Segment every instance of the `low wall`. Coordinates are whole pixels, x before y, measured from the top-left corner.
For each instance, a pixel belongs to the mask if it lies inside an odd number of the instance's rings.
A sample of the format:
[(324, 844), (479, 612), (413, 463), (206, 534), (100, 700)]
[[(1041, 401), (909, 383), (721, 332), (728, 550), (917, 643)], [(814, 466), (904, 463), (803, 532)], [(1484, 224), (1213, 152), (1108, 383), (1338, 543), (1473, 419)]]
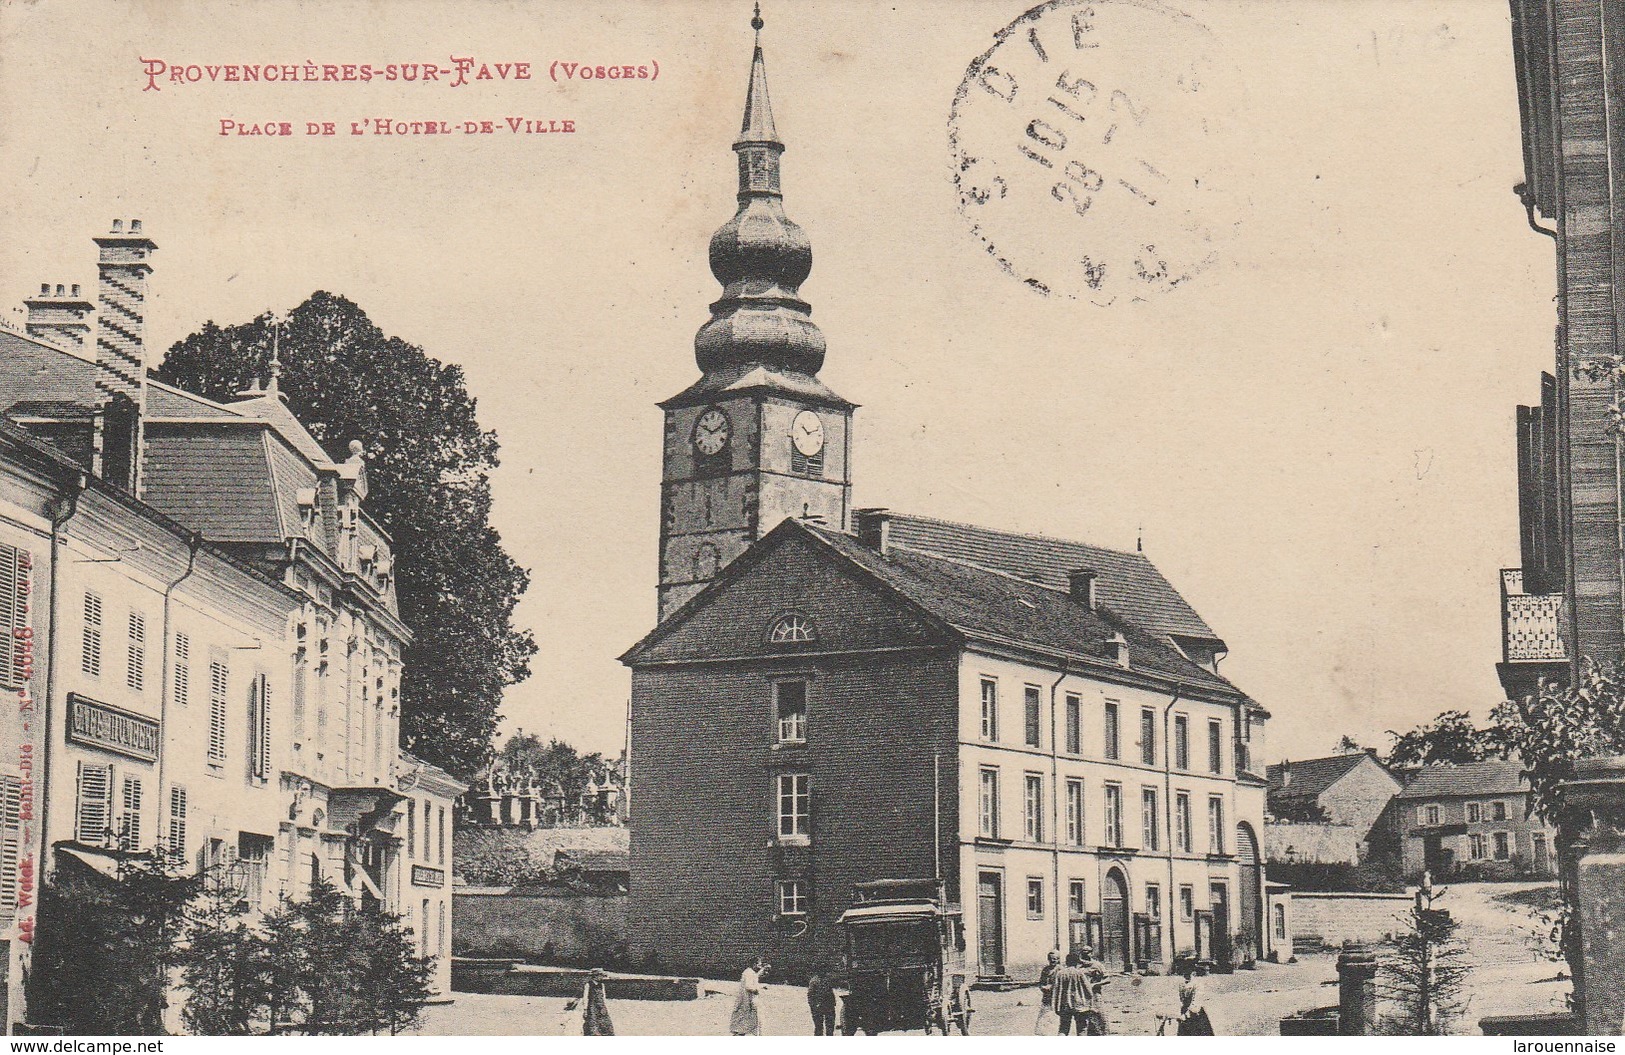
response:
[[(453, 987), (456, 992), (510, 995), (562, 997), (581, 997), (590, 973), (586, 970), (519, 965), (510, 960), (455, 959), (453, 963)], [(701, 984), (697, 978), (622, 974), (608, 974), (605, 978), (605, 996), (611, 999), (642, 1000), (695, 1000), (701, 995)]]
[(452, 915), (453, 954), (460, 957), (504, 957), (535, 963), (583, 966), (608, 964), (625, 955), (627, 935), (627, 896), (623, 894), (590, 894), (565, 891), (499, 887), (466, 887), (454, 889)]
[(1362, 839), (1360, 831), (1349, 825), (1322, 823), (1266, 821), (1264, 828), (1264, 845), (1266, 860), (1270, 862), (1294, 863), (1359, 864)]
[(1292, 898), (1294, 941), (1300, 949), (1317, 941), (1322, 948), (1339, 948), (1345, 940), (1367, 943), (1382, 941), (1401, 933), (1405, 927), (1403, 918), (1414, 905), (1410, 894), (1337, 893), (1293, 891)]

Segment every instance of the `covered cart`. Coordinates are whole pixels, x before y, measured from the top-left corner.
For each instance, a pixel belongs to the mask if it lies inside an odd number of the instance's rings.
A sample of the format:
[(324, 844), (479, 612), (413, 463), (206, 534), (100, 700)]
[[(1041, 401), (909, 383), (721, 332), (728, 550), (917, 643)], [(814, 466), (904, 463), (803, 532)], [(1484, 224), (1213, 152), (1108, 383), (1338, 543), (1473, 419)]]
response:
[(845, 941), (848, 986), (840, 1009), (843, 1034), (920, 1029), (947, 1034), (951, 1026), (968, 1035), (972, 1011), (965, 967), (965, 940), (961, 908), (946, 901), (943, 881), (896, 879), (856, 884), (856, 902), (839, 919)]

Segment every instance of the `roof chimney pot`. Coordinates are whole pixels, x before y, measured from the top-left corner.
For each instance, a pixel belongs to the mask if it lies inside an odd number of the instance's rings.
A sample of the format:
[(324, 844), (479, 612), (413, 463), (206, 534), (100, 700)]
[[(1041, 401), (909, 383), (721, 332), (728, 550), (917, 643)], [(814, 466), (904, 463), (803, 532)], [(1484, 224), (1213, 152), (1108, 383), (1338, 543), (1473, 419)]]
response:
[(40, 289), (40, 296), (48, 296), (50, 292), (50, 283), (42, 283)]
[(112, 222), (112, 233), (122, 233), (122, 220), (118, 219), (114, 219)]
[(1075, 601), (1083, 605), (1090, 611), (1096, 611), (1098, 602), (1097, 591), (1098, 574), (1092, 569), (1077, 569), (1069, 573), (1069, 595)]
[(891, 547), (890, 532), (890, 512), (883, 508), (869, 508), (854, 511), (853, 518), (857, 536), (861, 544), (884, 555), (888, 554)]

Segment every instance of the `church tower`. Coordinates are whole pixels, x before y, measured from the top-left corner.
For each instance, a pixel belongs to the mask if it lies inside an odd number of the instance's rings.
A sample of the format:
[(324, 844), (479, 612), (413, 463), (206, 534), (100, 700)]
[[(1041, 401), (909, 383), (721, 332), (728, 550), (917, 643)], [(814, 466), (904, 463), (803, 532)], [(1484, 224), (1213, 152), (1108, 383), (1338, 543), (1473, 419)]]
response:
[(811, 271), (809, 238), (783, 211), (779, 165), (785, 148), (775, 128), (766, 85), (759, 6), (751, 24), (757, 33), (741, 131), (732, 147), (738, 156), (738, 210), (709, 241), (710, 268), (724, 289), (694, 341), (700, 380), (661, 405), (665, 415), (660, 547), (659, 614), (662, 620), (711, 581), (719, 571), (788, 516), (844, 531), (850, 525), (850, 424), (855, 406), (834, 393), (816, 376), (825, 358), (825, 342), (798, 290)]

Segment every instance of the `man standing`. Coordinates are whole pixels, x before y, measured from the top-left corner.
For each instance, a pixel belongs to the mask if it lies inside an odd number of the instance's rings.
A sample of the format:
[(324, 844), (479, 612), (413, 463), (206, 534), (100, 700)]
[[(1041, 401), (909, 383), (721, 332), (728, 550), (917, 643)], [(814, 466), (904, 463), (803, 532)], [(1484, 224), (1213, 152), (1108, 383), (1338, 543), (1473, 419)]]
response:
[(1103, 1019), (1098, 1013), (1095, 987), (1097, 979), (1104, 976), (1104, 967), (1091, 961), (1087, 966), (1076, 951), (1067, 953), (1064, 966), (1056, 969), (1051, 979), (1053, 990), (1053, 1005), (1059, 1018), (1059, 1034), (1067, 1035), (1075, 1030), (1078, 1035), (1102, 1032)]
[(1057, 951), (1051, 951), (1048, 955), (1048, 962), (1040, 971), (1038, 981), (1040, 996), (1040, 1003), (1034, 1029), (1035, 1035), (1046, 1035), (1052, 1031), (1055, 1012), (1053, 997), (1053, 977), (1061, 964), (1061, 954)]
[(836, 999), (832, 972), (826, 963), (815, 967), (808, 980), (807, 996), (816, 1036), (833, 1036), (836, 1016)]

